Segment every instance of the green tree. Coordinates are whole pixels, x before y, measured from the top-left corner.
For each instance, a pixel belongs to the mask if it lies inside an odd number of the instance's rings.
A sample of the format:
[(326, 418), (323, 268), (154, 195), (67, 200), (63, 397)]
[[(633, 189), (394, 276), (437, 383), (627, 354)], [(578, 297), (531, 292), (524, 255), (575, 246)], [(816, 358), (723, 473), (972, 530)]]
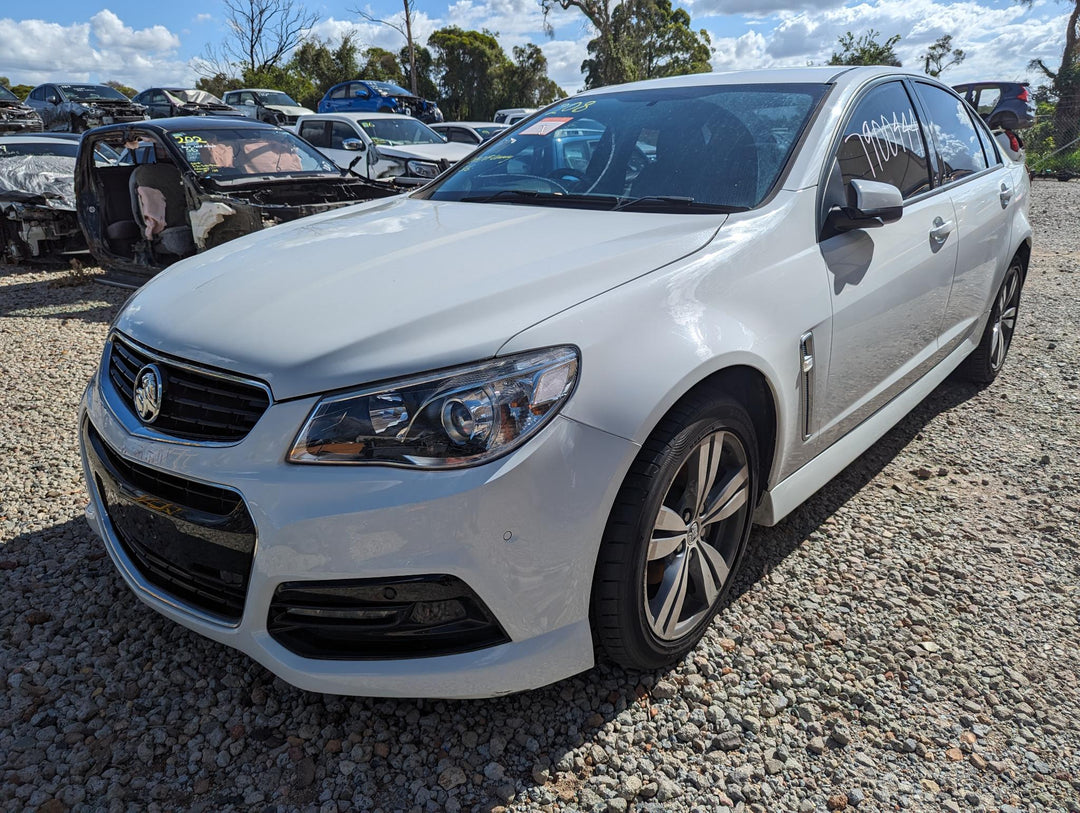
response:
[(204, 76), (197, 80), (196, 84), (196, 88), (210, 93), (220, 98), (228, 91), (242, 88), (243, 84), (242, 80), (236, 77), (231, 77), (222, 72), (219, 72), (211, 76)]
[(130, 98), (136, 95), (138, 91), (115, 80), (109, 80), (103, 83), (103, 84), (114, 89)]
[(379, 47), (371, 47), (364, 51), (364, 63), (361, 67), (358, 76), (367, 79), (391, 82), (400, 85), (406, 85), (407, 81), (397, 54)]
[[(1068, 18), (1065, 34), (1065, 42), (1059, 67), (1054, 71), (1040, 59), (1032, 60), (1031, 67), (1039, 70), (1050, 80), (1052, 92), (1056, 99), (1053, 117), (1053, 134), (1057, 147), (1063, 148), (1080, 135), (1080, 0), (1067, 0), (1073, 6)], [(1023, 5), (1031, 7), (1034, 0), (1017, 0)]]
[(582, 64), (587, 88), (643, 79), (710, 71), (711, 41), (705, 29), (695, 32), (691, 27), (691, 17), (683, 8), (673, 8), (671, 0), (625, 0), (615, 3), (604, 0), (539, 0), (545, 16), (556, 6), (566, 9), (576, 8), (583, 13), (596, 30), (596, 35), (587, 45), (589, 56)]
[(328, 42), (312, 37), (304, 40), (293, 52), (284, 69), (286, 76), (285, 82), (295, 91), (294, 97), (305, 106), (315, 108), (326, 91), (335, 84), (356, 78), (360, 72), (359, 60), (360, 54), (353, 32), (344, 35), (337, 47), (332, 48)]
[(426, 99), (436, 99), (439, 93), (434, 75), (434, 57), (428, 48), (421, 46), (415, 46), (412, 57), (415, 68), (415, 83), (413, 79), (414, 71), (410, 68), (409, 51), (407, 45), (399, 52), (399, 63), (402, 67), (404, 80), (402, 84), (407, 87), (415, 87), (419, 96)]
[(894, 35), (881, 44), (876, 40), (881, 34), (874, 29), (870, 29), (857, 39), (850, 31), (838, 39), (840, 51), (832, 54), (828, 64), (833, 65), (884, 65), (901, 67), (901, 63), (893, 47), (901, 40), (900, 35)]
[(547, 61), (541, 49), (533, 43), (528, 43), (524, 46), (513, 46), (513, 61), (504, 64), (499, 84), (501, 99), (496, 107), (539, 107), (563, 97), (567, 94), (553, 81), (547, 76)]
[(937, 77), (948, 68), (962, 63), (966, 55), (962, 49), (952, 47), (952, 35), (944, 34), (930, 46), (926, 54), (922, 56), (924, 63), (924, 72), (931, 77)]
[(434, 69), (440, 92), (440, 105), (448, 119), (467, 120), (491, 120), (500, 96), (497, 79), (509, 61), (491, 31), (464, 30), (454, 25), (434, 31), (427, 41), (433, 55)]

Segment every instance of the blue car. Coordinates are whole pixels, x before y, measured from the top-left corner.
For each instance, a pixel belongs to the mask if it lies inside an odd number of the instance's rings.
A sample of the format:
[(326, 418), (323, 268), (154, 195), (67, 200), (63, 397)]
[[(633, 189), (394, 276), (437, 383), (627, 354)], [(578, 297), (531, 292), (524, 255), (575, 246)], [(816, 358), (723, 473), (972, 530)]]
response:
[(330, 87), (318, 105), (318, 113), (361, 112), (383, 112), (410, 115), (426, 123), (441, 122), (445, 119), (435, 102), (418, 97), (398, 85), (389, 82), (369, 80), (353, 80)]

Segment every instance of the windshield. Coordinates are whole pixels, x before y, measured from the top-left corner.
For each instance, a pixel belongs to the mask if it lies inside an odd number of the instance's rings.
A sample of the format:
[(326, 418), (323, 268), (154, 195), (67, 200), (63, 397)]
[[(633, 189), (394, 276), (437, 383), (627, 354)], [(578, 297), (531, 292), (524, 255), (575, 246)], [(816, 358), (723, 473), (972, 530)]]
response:
[(611, 92), (556, 104), (524, 125), (492, 141), (424, 195), (437, 200), (619, 208), (691, 211), (750, 208), (760, 203), (774, 185), (826, 86), (819, 84), (764, 84), (676, 87)]
[(169, 134), (199, 177), (226, 180), (255, 175), (290, 175), (310, 173), (338, 173), (336, 166), (312, 147), (287, 130), (260, 128), (229, 128), (182, 131)]
[(224, 105), (224, 102), (212, 94), (205, 91), (197, 90), (174, 90), (164, 91), (170, 96), (183, 103), (206, 105)]
[(298, 106), (297, 102), (285, 93), (278, 91), (266, 91), (258, 93), (258, 97), (261, 103), (265, 105), (291, 106), (294, 107)]
[(130, 101), (127, 96), (110, 87), (102, 85), (84, 85), (62, 84), (57, 86), (68, 100), (83, 101), (95, 100)]
[(393, 118), (379, 119), (359, 119), (357, 122), (374, 144), (388, 146), (420, 144), (446, 144), (445, 139), (422, 123), (409, 117), (402, 116)]
[(0, 100), (6, 101), (10, 101), (21, 102), (16, 95), (12, 93), (9, 89), (1, 85), (0, 86)]
[(10, 157), (32, 155), (41, 155), (67, 157), (74, 159), (78, 153), (78, 142), (59, 140), (48, 142), (12, 143), (6, 140), (0, 141), (0, 160)]
[(413, 96), (411, 92), (395, 84), (381, 81), (367, 81), (367, 84), (383, 95), (398, 95)]

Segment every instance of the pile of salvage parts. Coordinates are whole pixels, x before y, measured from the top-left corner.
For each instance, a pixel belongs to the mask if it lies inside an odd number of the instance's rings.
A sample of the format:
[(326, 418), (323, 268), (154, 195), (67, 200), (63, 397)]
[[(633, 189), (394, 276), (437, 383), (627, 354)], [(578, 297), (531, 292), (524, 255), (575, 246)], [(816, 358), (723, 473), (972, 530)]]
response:
[(74, 173), (79, 138), (58, 134), (38, 134), (0, 137), (0, 259), (12, 263), (40, 260), (60, 259), (69, 255), (86, 254), (87, 246), (77, 221), (74, 187)]
[(134, 287), (175, 262), (254, 231), (349, 204), (396, 195), (405, 190), (391, 183), (371, 181), (338, 166), (290, 131), (261, 122), (239, 118), (179, 117), (97, 127), (80, 136), (53, 134), (0, 137), (0, 235), (3, 239), (3, 258), (9, 262), (63, 260), (72, 254), (89, 252), (106, 271), (103, 281)]

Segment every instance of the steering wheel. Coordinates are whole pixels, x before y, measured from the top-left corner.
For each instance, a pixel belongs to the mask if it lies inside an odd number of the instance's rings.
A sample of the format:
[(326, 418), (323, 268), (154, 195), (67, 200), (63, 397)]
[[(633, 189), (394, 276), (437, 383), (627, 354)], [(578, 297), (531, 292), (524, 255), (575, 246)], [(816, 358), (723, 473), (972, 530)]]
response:
[(569, 181), (575, 183), (582, 181), (585, 176), (583, 172), (567, 167), (568, 168), (556, 169), (546, 175), (547, 179), (555, 181)]

